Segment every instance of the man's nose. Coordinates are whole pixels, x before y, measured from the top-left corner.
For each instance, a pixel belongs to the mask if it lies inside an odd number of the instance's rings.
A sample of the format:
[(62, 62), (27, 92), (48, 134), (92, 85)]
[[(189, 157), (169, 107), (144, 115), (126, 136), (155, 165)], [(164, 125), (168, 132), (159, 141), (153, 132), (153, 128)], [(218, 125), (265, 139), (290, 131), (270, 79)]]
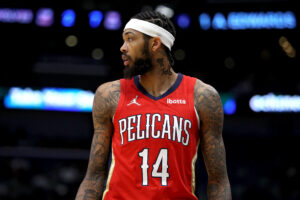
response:
[(127, 52), (127, 46), (125, 42), (124, 42), (120, 49), (120, 50), (122, 53)]

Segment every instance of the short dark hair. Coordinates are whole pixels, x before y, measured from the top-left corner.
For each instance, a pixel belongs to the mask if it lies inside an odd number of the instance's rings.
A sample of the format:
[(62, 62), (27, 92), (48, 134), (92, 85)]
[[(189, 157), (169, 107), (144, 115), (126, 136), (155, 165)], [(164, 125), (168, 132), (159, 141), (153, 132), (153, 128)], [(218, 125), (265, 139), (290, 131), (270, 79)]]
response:
[[(163, 28), (169, 32), (174, 36), (175, 39), (176, 35), (176, 32), (175, 27), (171, 20), (164, 15), (158, 12), (154, 11), (143, 11), (145, 12), (141, 12), (133, 16), (132, 18), (138, 19), (150, 22), (155, 24)], [(165, 48), (165, 49), (169, 62), (171, 66), (174, 66), (174, 60), (170, 50), (166, 47)]]

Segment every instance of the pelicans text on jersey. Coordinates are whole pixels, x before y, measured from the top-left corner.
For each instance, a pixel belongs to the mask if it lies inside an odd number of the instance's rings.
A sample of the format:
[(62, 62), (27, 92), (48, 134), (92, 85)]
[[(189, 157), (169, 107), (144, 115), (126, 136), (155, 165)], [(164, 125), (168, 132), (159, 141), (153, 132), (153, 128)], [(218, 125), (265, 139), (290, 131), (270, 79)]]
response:
[(137, 76), (130, 80), (121, 79), (121, 92), (119, 102), (113, 119), (114, 131), (112, 139), (112, 159), (105, 190), (103, 196), (103, 200), (195, 200), (198, 198), (194, 195), (195, 185), (195, 175), (194, 168), (197, 157), (197, 150), (199, 143), (199, 119), (194, 106), (194, 88), (196, 79), (179, 73), (176, 81), (172, 87), (165, 93), (161, 96), (155, 97), (149, 94), (141, 85)]

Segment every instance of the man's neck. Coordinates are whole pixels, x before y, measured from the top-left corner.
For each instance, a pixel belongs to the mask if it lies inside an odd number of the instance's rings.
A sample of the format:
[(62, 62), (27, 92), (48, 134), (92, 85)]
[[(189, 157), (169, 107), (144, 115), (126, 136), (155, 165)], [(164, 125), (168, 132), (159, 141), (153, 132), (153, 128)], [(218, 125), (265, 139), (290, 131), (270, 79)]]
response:
[(172, 68), (170, 66), (170, 71), (169, 69), (167, 73), (161, 69), (156, 67), (151, 71), (146, 73), (146, 74), (139, 76), (139, 79), (140, 83), (149, 94), (156, 97), (161, 95), (165, 93), (175, 82), (177, 78), (178, 74), (174, 72)]

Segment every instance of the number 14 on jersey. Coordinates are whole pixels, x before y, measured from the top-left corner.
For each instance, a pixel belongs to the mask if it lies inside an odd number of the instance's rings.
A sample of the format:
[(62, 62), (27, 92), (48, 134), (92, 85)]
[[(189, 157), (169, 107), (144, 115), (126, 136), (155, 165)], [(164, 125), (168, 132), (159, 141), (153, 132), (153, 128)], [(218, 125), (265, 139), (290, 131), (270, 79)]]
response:
[[(169, 176), (168, 169), (168, 149), (160, 149), (160, 151), (158, 155), (154, 164), (153, 165), (153, 169), (151, 173), (151, 176), (155, 178), (161, 178), (161, 184), (162, 186), (166, 186), (168, 185), (167, 180)], [(137, 154), (142, 158), (142, 163), (140, 167), (141, 167), (142, 173), (142, 185), (144, 186), (148, 186), (149, 183), (148, 178), (148, 173), (149, 165), (148, 161), (149, 155), (149, 150), (150, 149), (146, 148)], [(159, 172), (159, 168), (161, 167), (161, 169)]]

